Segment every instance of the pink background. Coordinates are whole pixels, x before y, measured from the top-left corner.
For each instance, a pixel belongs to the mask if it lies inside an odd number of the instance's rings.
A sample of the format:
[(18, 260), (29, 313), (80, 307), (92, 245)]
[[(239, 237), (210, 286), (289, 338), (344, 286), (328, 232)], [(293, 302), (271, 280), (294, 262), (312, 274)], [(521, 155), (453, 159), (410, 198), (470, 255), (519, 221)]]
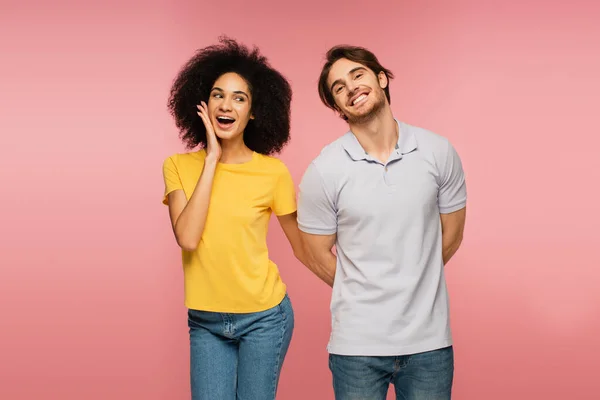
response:
[[(294, 86), (292, 142), (282, 155), (297, 184), (306, 166), (324, 145), (346, 131), (346, 126), (318, 101), (316, 83), (324, 52), (334, 43), (367, 45), (398, 78), (391, 83), (392, 106), (398, 118), (449, 137), (462, 156), (469, 187), (468, 223), (463, 247), (447, 267), (456, 353), (455, 400), (538, 399), (598, 399), (600, 343), (600, 243), (598, 201), (600, 174), (598, 107), (600, 100), (600, 8), (591, 1), (321, 1), (288, 3), (279, 1), (166, 1), (114, 2), (83, 6), (76, 2), (49, 2), (37, 5), (3, 1), (0, 5), (0, 180), (3, 189), (0, 198), (0, 399), (188, 399), (188, 343), (179, 253), (169, 226), (167, 210), (160, 202), (163, 190), (161, 163), (166, 156), (183, 150), (166, 109), (167, 92), (178, 69), (196, 48), (213, 43), (222, 32), (259, 47)], [(332, 388), (325, 347), (329, 333), (329, 290), (294, 259), (279, 227), (273, 222), (269, 240), (274, 261), (279, 264), (295, 307), (297, 327), (281, 379), (279, 399), (332, 399)]]

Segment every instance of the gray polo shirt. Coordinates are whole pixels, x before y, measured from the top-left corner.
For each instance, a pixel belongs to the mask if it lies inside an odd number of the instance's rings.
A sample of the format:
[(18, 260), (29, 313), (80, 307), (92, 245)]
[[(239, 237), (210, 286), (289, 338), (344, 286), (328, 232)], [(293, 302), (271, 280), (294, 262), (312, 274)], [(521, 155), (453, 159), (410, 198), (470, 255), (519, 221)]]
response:
[(353, 133), (349, 132), (323, 149), (318, 157), (307, 168), (300, 185), (298, 208), (299, 229), (310, 234), (325, 235), (337, 233), (336, 249), (337, 265), (331, 303), (332, 330), (328, 350), (331, 354), (375, 356), (405, 355), (442, 348), (452, 344), (447, 291), (443, 267), (440, 213), (451, 213), (466, 206), (466, 186), (460, 158), (447, 139), (424, 129), (399, 122), (399, 140), (387, 163), (383, 164), (366, 154)]

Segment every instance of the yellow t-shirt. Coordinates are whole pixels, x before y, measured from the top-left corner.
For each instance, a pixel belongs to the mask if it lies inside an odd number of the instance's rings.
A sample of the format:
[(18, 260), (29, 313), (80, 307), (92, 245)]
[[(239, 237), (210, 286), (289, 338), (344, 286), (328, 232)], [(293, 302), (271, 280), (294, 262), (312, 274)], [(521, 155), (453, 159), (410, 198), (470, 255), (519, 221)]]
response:
[[(205, 226), (198, 248), (192, 252), (182, 251), (186, 307), (204, 311), (242, 313), (263, 311), (277, 305), (285, 296), (286, 286), (281, 280), (277, 266), (270, 260), (266, 240), (269, 221), (272, 212), (279, 216), (296, 212), (295, 187), (287, 167), (278, 159), (253, 152), (252, 160), (241, 164), (217, 164)], [(164, 160), (163, 171), (165, 186), (164, 204), (168, 204), (167, 195), (174, 190), (183, 189), (189, 201), (202, 171), (206, 153), (204, 149), (196, 152), (174, 155)]]

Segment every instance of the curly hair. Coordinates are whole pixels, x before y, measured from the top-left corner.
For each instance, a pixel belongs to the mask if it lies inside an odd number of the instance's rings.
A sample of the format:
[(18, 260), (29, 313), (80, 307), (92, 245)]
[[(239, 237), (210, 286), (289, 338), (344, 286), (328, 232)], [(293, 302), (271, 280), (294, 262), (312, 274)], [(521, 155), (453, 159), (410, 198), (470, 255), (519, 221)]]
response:
[(173, 83), (168, 102), (168, 108), (179, 130), (180, 137), (188, 149), (206, 146), (206, 130), (201, 118), (197, 115), (197, 106), (202, 100), (207, 102), (214, 82), (225, 73), (237, 73), (247, 82), (252, 98), (251, 111), (254, 117), (246, 126), (243, 138), (247, 147), (256, 152), (267, 155), (280, 152), (290, 139), (290, 106), (292, 98), (291, 86), (283, 75), (271, 67), (267, 60), (256, 46), (251, 50), (232, 39), (225, 37), (219, 37), (220, 44), (208, 46), (197, 51), (193, 57), (183, 66)]

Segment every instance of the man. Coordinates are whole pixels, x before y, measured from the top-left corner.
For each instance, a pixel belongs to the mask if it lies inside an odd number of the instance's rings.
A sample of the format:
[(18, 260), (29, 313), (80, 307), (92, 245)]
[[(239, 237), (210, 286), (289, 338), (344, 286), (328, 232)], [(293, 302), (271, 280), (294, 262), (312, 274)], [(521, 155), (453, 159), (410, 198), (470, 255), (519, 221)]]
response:
[[(322, 101), (348, 122), (349, 132), (325, 147), (307, 169), (300, 183), (298, 221), (303, 234), (308, 268), (333, 288), (331, 305), (332, 331), (328, 349), (336, 400), (384, 400), (390, 383), (394, 383), (397, 399), (450, 400), (453, 379), (454, 361), (444, 267), (461, 244), (466, 212), (466, 186), (460, 158), (448, 140), (441, 136), (395, 119), (390, 108), (389, 80), (394, 77), (368, 49), (340, 45), (330, 50), (319, 81), (319, 91)], [(337, 256), (331, 251), (335, 244)]]

